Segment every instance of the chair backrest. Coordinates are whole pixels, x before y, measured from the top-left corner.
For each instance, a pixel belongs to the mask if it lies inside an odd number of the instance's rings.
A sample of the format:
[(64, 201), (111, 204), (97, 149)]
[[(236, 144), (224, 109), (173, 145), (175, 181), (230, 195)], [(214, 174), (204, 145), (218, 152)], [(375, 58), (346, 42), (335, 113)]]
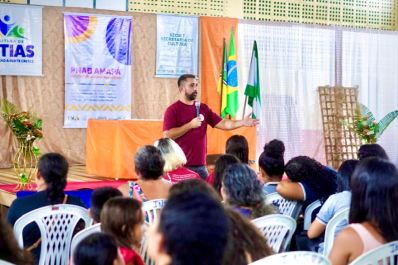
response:
[(303, 228), (304, 230), (308, 230), (310, 225), (311, 225), (312, 217), (313, 212), (322, 205), (320, 200), (317, 200), (307, 206), (304, 213), (304, 221)]
[(166, 200), (162, 199), (154, 199), (156, 200), (152, 200), (144, 202), (142, 206), (143, 210), (145, 213), (145, 222), (149, 224), (153, 223), (158, 217), (160, 211), (164, 206), (166, 202)]
[(283, 265), (281, 264), (290, 265), (296, 265), (300, 264), (307, 265), (331, 265), (331, 264), (327, 257), (317, 253), (308, 251), (293, 251), (291, 252), (282, 253), (269, 256), (257, 261), (249, 264), (250, 265), (261, 265), (274, 264)]
[(151, 259), (150, 258), (147, 252), (148, 248), (148, 235), (147, 233), (149, 226), (148, 224), (145, 224), (146, 228), (145, 231), (146, 231), (143, 235), (143, 237), (141, 243), (140, 255), (145, 265), (155, 265), (155, 262)]
[[(79, 232), (74, 236), (73, 237), (71, 245), (71, 256), (72, 258), (77, 245), (85, 238), (90, 235), (96, 232), (100, 232), (101, 230), (101, 225), (102, 224), (99, 223), (95, 224), (86, 228)], [(73, 265), (73, 257), (71, 262), (72, 264)]]
[(350, 265), (393, 265), (398, 264), (398, 241), (394, 241), (383, 245), (368, 252), (363, 254), (354, 260)]
[(266, 196), (266, 204), (269, 204), (274, 206), (279, 209), (279, 213), (284, 214), (282, 215), (287, 215), (293, 218), (293, 219), (297, 219), (300, 213), (302, 205), (302, 203), (298, 201), (288, 200), (282, 197), (279, 193), (275, 192), (276, 193), (271, 193), (267, 195)]
[(349, 207), (338, 212), (328, 223), (326, 227), (325, 233), (324, 244), (323, 255), (328, 256), (332, 248), (334, 240), (336, 235), (335, 234), (337, 226), (344, 220), (347, 220), (347, 225), (348, 223), (349, 211)]
[(18, 219), (14, 225), (14, 233), (20, 246), (23, 247), (23, 231), (25, 227), (31, 223), (36, 223), (40, 231), (41, 237), (41, 248), (39, 265), (53, 265), (51, 264), (67, 265), (69, 258), (71, 242), (74, 230), (81, 218), (84, 222), (85, 227), (88, 227), (91, 222), (91, 219), (88, 214), (87, 209), (79, 206), (67, 204), (57, 204), (57, 205), (41, 207), (25, 214)]
[(268, 215), (252, 220), (252, 222), (261, 232), (265, 237), (269, 246), (277, 253), (286, 251), (289, 245), (294, 232), (296, 228), (296, 220), (295, 220), (289, 216), (278, 214), (271, 214), (273, 215)]

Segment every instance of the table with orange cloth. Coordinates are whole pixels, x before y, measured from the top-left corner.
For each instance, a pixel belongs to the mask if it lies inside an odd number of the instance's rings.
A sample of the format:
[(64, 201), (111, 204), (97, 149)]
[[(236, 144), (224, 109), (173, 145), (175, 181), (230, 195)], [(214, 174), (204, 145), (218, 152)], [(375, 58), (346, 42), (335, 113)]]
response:
[[(156, 140), (162, 137), (163, 133), (163, 120), (89, 120), (87, 128), (86, 151), (86, 168), (88, 173), (101, 177), (119, 179), (135, 179), (136, 175), (134, 171), (134, 157), (137, 149), (144, 145), (153, 145)], [(245, 136), (249, 144), (249, 160), (256, 160), (256, 127), (244, 127), (229, 131), (214, 129), (208, 125), (207, 136), (207, 150), (208, 154), (221, 154), (225, 152), (225, 144), (227, 139), (231, 136), (236, 134)]]

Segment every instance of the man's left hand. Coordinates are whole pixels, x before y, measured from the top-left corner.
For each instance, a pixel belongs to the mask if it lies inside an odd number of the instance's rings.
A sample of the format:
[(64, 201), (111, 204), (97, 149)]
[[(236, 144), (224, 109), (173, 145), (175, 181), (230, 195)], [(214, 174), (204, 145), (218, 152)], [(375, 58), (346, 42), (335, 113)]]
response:
[(255, 119), (251, 119), (252, 113), (251, 113), (245, 117), (242, 121), (244, 126), (248, 127), (257, 126), (255, 125), (259, 124), (259, 120)]

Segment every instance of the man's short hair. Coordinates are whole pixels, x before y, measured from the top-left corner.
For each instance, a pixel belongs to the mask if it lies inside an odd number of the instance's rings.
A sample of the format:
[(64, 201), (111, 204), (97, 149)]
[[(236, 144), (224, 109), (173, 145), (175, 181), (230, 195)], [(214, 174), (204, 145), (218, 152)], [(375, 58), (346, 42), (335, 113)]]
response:
[(196, 76), (192, 74), (185, 74), (183, 75), (182, 75), (179, 77), (177, 83), (179, 88), (182, 84), (182, 82), (184, 82), (189, 78), (194, 78), (195, 80)]
[(94, 190), (91, 196), (91, 203), (90, 210), (92, 217), (93, 218), (95, 222), (99, 223), (100, 221), (101, 210), (106, 202), (113, 197), (122, 196), (122, 192), (117, 189), (112, 187), (101, 187)]

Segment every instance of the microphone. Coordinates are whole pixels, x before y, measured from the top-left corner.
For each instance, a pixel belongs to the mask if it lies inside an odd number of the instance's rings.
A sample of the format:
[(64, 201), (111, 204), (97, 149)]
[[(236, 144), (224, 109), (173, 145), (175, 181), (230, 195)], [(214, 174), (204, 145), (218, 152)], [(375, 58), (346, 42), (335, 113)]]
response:
[(200, 102), (199, 101), (195, 101), (196, 115), (198, 118), (200, 115), (200, 111), (199, 113), (200, 109)]

